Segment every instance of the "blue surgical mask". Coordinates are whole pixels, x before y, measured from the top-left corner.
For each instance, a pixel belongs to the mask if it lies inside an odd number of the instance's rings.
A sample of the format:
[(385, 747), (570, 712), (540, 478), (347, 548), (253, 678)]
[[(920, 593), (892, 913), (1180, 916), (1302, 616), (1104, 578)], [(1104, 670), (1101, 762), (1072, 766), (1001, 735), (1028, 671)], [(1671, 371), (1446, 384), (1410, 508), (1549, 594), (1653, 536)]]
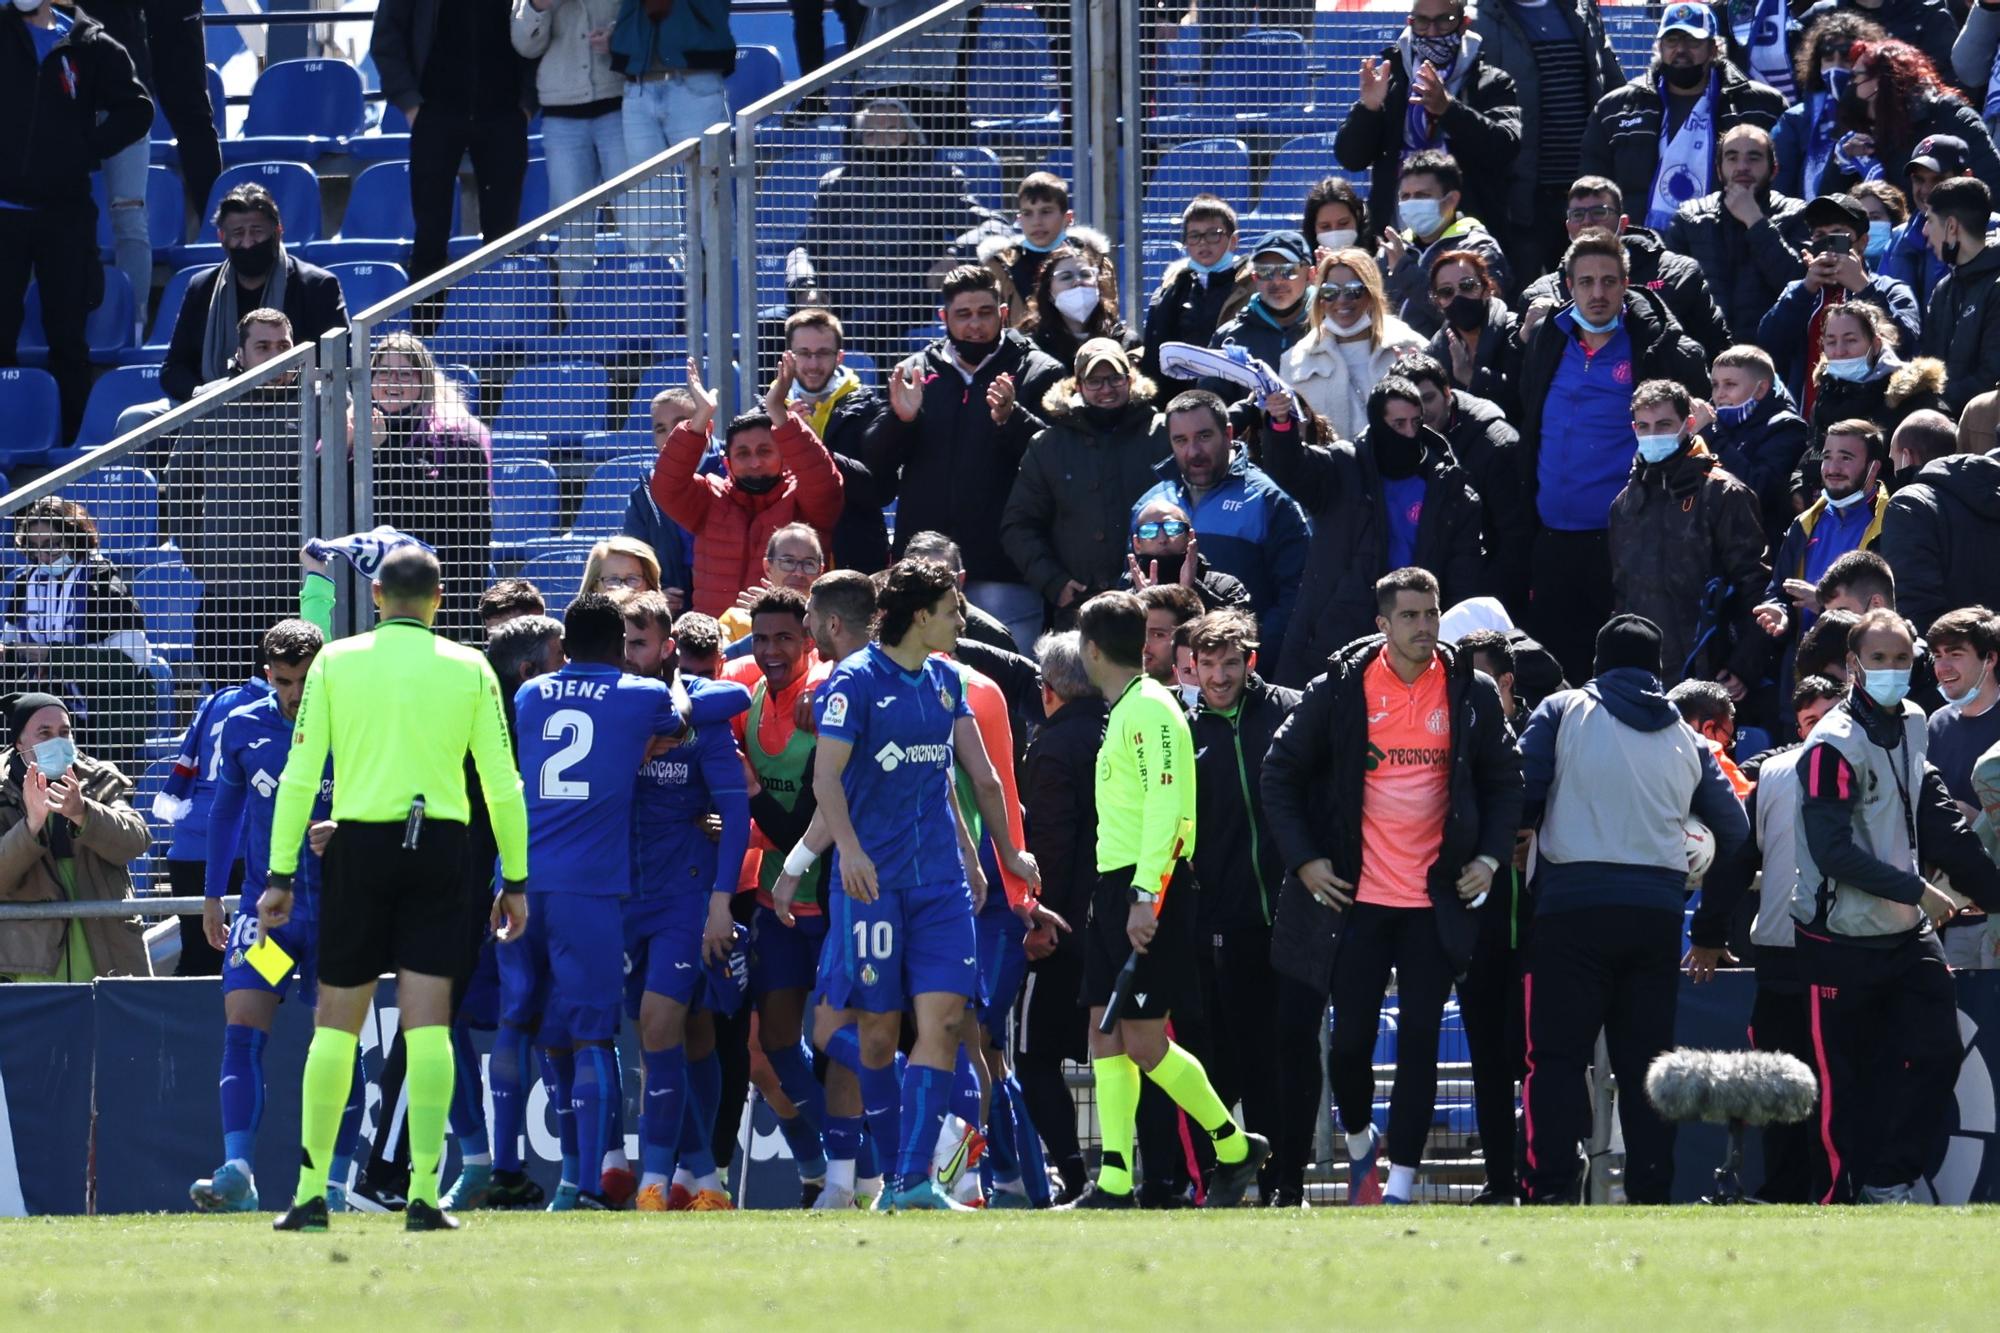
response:
[(1866, 379), (1872, 367), (1872, 359), (1867, 356), (1849, 358), (1829, 359), (1824, 362), (1828, 374), (1837, 379), (1850, 382), (1860, 382)]
[(1717, 422), (1723, 425), (1732, 427), (1744, 424), (1755, 410), (1760, 399), (1752, 398), (1740, 404), (1729, 405), (1715, 404), (1713, 409)]
[(1939, 688), (1945, 699), (1947, 706), (1955, 708), (1961, 707), (1972, 699), (1984, 685), (1989, 670), (1983, 663), (1979, 675), (1968, 685), (1964, 685), (1963, 692), (1955, 696), (1950, 693), (1949, 689), (1940, 682)]
[(33, 747), (34, 761), (45, 778), (52, 782), (62, 777), (73, 764), (77, 754), (73, 739), (66, 737), (54, 737), (39, 743)]
[(1878, 705), (1885, 708), (1894, 708), (1902, 702), (1908, 692), (1911, 675), (1911, 668), (1864, 669), (1863, 673), (1865, 693)]
[(1206, 265), (1194, 259), (1190, 254), (1185, 261), (1191, 270), (1197, 273), (1205, 275), (1211, 275), (1228, 269), (1235, 263), (1237, 256), (1233, 253), (1229, 253), (1217, 262), (1211, 265)]
[(1677, 434), (1637, 435), (1637, 454), (1647, 464), (1657, 464), (1673, 456), (1681, 448), (1681, 436)]
[(1412, 233), (1420, 240), (1432, 235), (1440, 229), (1442, 221), (1442, 206), (1439, 200), (1423, 198), (1401, 200), (1398, 206), (1398, 220), (1403, 229)]
[(1893, 225), (1890, 221), (1882, 219), (1871, 219), (1864, 254), (1868, 261), (1874, 261), (1887, 251), (1893, 236)]
[(1068, 233), (1066, 228), (1055, 241), (1046, 246), (1033, 243), (1024, 234), (1020, 239), (1020, 243), (1023, 248), (1034, 253), (1050, 253), (1068, 242)]
[(1575, 325), (1580, 329), (1593, 334), (1602, 334), (1609, 333), (1617, 329), (1622, 321), (1622, 309), (1609, 321), (1601, 325), (1594, 323), (1582, 314), (1580, 307), (1573, 307), (1570, 312)]

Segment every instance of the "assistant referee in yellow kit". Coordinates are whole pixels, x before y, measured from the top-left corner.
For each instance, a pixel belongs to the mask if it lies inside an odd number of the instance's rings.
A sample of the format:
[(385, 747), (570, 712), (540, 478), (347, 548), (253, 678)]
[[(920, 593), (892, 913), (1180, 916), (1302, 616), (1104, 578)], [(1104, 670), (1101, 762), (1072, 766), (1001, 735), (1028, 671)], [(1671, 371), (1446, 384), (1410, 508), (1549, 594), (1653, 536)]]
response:
[(318, 1023), (305, 1066), (302, 1105), (303, 1160), (293, 1208), (274, 1224), (278, 1230), (325, 1230), (328, 1168), (354, 1065), (358, 1039), (379, 975), (394, 970), (406, 1047), (411, 1182), (405, 1226), (411, 1230), (449, 1229), (458, 1225), (438, 1207), (437, 1178), (454, 1078), (449, 1022), (452, 976), (462, 944), (462, 871), (469, 811), (463, 760), (470, 749), (491, 818), (505, 880), (494, 913), (505, 920), (502, 940), (518, 938), (526, 924), (527, 820), (498, 681), (483, 655), (434, 634), (430, 628), (440, 602), (440, 569), (434, 554), (406, 545), (384, 559), (372, 586), (381, 621), (373, 632), (335, 642), (322, 650), (309, 670), (274, 810), (268, 885), (258, 909), (265, 930), (289, 918), (299, 852), (329, 753), (334, 763), (333, 836), (326, 850), (320, 908)]

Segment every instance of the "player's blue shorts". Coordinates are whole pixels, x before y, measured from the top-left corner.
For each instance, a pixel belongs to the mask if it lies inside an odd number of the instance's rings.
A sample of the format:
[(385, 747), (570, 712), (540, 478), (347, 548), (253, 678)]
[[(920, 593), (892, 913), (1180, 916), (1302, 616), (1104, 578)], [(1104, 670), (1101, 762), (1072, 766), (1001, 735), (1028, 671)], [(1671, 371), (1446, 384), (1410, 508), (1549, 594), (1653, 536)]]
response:
[(829, 931), (825, 914), (797, 915), (794, 926), (787, 927), (772, 909), (759, 905), (751, 921), (749, 973), (751, 995), (758, 1000), (777, 991), (812, 988), (817, 980), (824, 941)]
[[(501, 1017), (511, 1025), (531, 1027), (541, 1018), (576, 1041), (608, 1041), (618, 1029), (623, 933), (618, 897), (542, 891), (529, 893), (529, 928), (524, 938), (496, 949), (501, 975)], [(545, 1031), (541, 1044), (551, 1044)]]
[(498, 1026), (500, 1002), (500, 985), (497, 941), (489, 937), (481, 946), (474, 969), (458, 1009), (458, 1015), (471, 1029), (492, 1030)]
[(702, 943), (710, 896), (708, 892), (685, 892), (628, 899), (624, 903), (624, 998), (626, 1015), (637, 1019), (643, 994), (650, 991), (692, 1008), (702, 992), (705, 975), (702, 966)]
[[(273, 986), (243, 956), (259, 939), (259, 923), (254, 898), (244, 897), (231, 923), (221, 976), (223, 994), (243, 989), (275, 995), (285, 1000), (294, 976), (288, 975)], [(273, 940), (294, 960), (299, 1002), (311, 1008), (317, 1001), (317, 918), (295, 918), (270, 932)]]
[[(980, 993), (977, 1019), (995, 1040), (1004, 1046), (1007, 1023), (1026, 976), (1028, 965), (1024, 944), (1027, 928), (1010, 907), (995, 911), (990, 908), (975, 917), (975, 931), (978, 943)], [(989, 893), (1005, 898), (1004, 890), (996, 885)]]
[(874, 902), (864, 904), (844, 895), (836, 901), (827, 941), (836, 959), (826, 986), (826, 999), (835, 1007), (878, 1013), (901, 1011), (912, 997), (926, 993), (948, 993), (970, 998), (978, 994), (977, 944), (969, 885), (963, 881), (883, 891)]
[(495, 946), (492, 951), (498, 976), (499, 990), (499, 1017), (507, 1025), (535, 1032), (544, 1020), (549, 996), (550, 972), (545, 894), (530, 894), (527, 929), (521, 937)]

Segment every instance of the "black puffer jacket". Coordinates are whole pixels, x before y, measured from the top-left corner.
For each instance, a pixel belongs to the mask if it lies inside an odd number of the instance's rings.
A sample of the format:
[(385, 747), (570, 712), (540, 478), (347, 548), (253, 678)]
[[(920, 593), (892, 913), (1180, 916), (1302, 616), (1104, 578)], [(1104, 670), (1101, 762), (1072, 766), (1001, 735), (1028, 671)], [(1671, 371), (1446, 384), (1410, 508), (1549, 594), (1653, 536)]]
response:
[[(1700, 346), (1687, 336), (1656, 292), (1634, 286), (1627, 289), (1624, 318), (1626, 330), (1633, 346), (1632, 385), (1654, 378), (1676, 379), (1695, 395), (1706, 397), (1710, 391), (1707, 364)], [(1525, 496), (1532, 507), (1538, 490), (1538, 471), (1543, 413), (1549, 389), (1561, 359), (1568, 335), (1552, 315), (1541, 320), (1532, 333), (1524, 351), (1521, 374), (1520, 459)]]
[(1932, 293), (1919, 346), (1923, 355), (1941, 359), (1948, 370), (1944, 395), (1947, 413), (1955, 418), (1972, 398), (2000, 384), (2000, 283), (2000, 247), (1989, 243), (1980, 253), (1952, 270)]
[[(1021, 578), (1000, 544), (1000, 513), (1028, 443), (1046, 424), (1037, 413), (1049, 390), (1063, 377), (1062, 368), (1017, 331), (1002, 333), (1001, 345), (967, 383), (947, 339), (936, 339), (914, 362), (924, 383), (923, 404), (916, 421), (905, 423), (885, 404), (869, 429), (863, 458), (879, 484), (897, 488), (899, 509), (894, 553), (899, 554), (909, 536), (928, 529), (949, 534), (960, 546), (969, 579), (1015, 582)], [(994, 378), (1010, 373), (1016, 387), (1016, 406), (1004, 425), (995, 426), (985, 398)]]
[[(1663, 109), (1656, 70), (1649, 68), (1624, 85), (1604, 96), (1595, 107), (1583, 134), (1581, 171), (1611, 177), (1621, 188), (1628, 216), (1644, 221), (1659, 165)], [(1787, 104), (1783, 95), (1769, 86), (1750, 79), (1726, 61), (1719, 61), (1720, 82), (1714, 139), (1719, 143), (1722, 133), (1742, 123), (1772, 131)]]
[[(1299, 867), (1327, 857), (1337, 877), (1358, 884), (1362, 860), (1362, 806), (1368, 730), (1365, 670), (1385, 641), (1379, 634), (1342, 647), (1314, 680), (1275, 737), (1263, 769), (1262, 790), (1266, 815), (1287, 871), (1273, 928), (1272, 963), (1278, 971), (1325, 994), (1329, 986), (1343, 916), (1315, 900), (1297, 877)], [(1450, 782), (1441, 851), (1429, 874), (1429, 891), (1443, 948), (1459, 973), (1468, 965), (1479, 926), (1475, 915), (1458, 896), (1455, 885), (1466, 864), (1479, 855), (1491, 856), (1503, 868), (1510, 864), (1523, 806), (1520, 759), (1494, 681), (1473, 669), (1470, 657), (1441, 644), (1438, 650), (1449, 670)]]
[[(1521, 146), (1522, 105), (1513, 77), (1481, 55), (1476, 57), (1458, 95), (1453, 97), (1437, 127), (1444, 146), (1468, 171), (1459, 212), (1484, 217), (1505, 216), (1511, 167)], [(1406, 109), (1410, 103), (1411, 77), (1399, 42), (1384, 48), (1380, 57), (1390, 65), (1389, 84), (1382, 108), (1370, 109), (1356, 99), (1335, 136), (1334, 152), (1341, 165), (1351, 171), (1370, 170), (1370, 199), (1394, 201), (1406, 145)], [(1394, 223), (1393, 209), (1381, 208), (1375, 231)]]
[(90, 173), (103, 161), (147, 133), (154, 110), (127, 51), (85, 12), (70, 10), (72, 27), (39, 64), (26, 20), (10, 5), (0, 18), (0, 121), (9, 127), (9, 144), (0, 153), (0, 199), (32, 208), (77, 207), (91, 203)]
[(1897, 574), (1898, 609), (1922, 629), (1947, 610), (1973, 605), (2000, 606), (2000, 450), (1980, 455), (1956, 455), (1933, 461), (1920, 469), (1914, 482), (1896, 491), (1889, 501), (1878, 548)]
[[(1756, 627), (1752, 613), (1769, 580), (1760, 508), (1755, 493), (1723, 469), (1698, 438), (1690, 447), (1657, 465), (1635, 460), (1630, 481), (1614, 500), (1609, 513), (1608, 542), (1615, 612), (1640, 614), (1657, 624), (1662, 636), (1663, 681), (1671, 686), (1684, 677), (1709, 679), (1725, 667), (1746, 683), (1760, 680), (1770, 641)], [(1699, 639), (1711, 628), (1714, 634), (1696, 650)]]
[[(1028, 750), (1021, 787), (1028, 846), (1042, 873), (1041, 901), (1072, 924), (1085, 921), (1095, 879), (1096, 822), (1094, 776), (1109, 709), (1100, 697), (1064, 703), (1040, 728)], [(1058, 932), (1057, 950), (1067, 952), (1081, 950), (1080, 932)]]
[(1470, 393), (1453, 391), (1453, 413), (1444, 434), (1459, 465), (1468, 474), (1482, 504), (1482, 537), (1488, 567), (1483, 586), (1492, 594), (1500, 597), (1517, 621), (1526, 613), (1531, 551), (1537, 525), (1535, 512), (1524, 495), (1519, 459), (1520, 434), (1498, 406)]
[(1509, 414), (1519, 409), (1516, 391), (1521, 351), (1517, 336), (1520, 319), (1499, 298), (1488, 298), (1485, 303), (1485, 319), (1478, 332), (1479, 342), (1473, 351), (1470, 381), (1459, 382), (1453, 355), (1456, 331), (1442, 325), (1433, 334), (1426, 351), (1444, 367), (1453, 380), (1454, 388), (1493, 403)]
[(1158, 354), (1163, 343), (1177, 341), (1208, 347), (1217, 330), (1236, 316), (1256, 293), (1249, 259), (1239, 253), (1229, 269), (1208, 275), (1205, 281), (1183, 258), (1168, 267), (1159, 289), (1151, 296), (1143, 323), (1143, 355), (1141, 369), (1157, 383), (1162, 402), (1195, 385), (1163, 375)]
[[(1266, 470), (1306, 511), (1313, 525), (1304, 576), (1274, 680), (1301, 686), (1338, 646), (1370, 631), (1376, 618), (1374, 582), (1388, 571), (1388, 531), (1381, 478), (1367, 439), (1323, 445), (1304, 444), (1300, 432), (1265, 429), (1263, 455)], [(1485, 591), (1480, 499), (1443, 437), (1424, 427), (1426, 452), (1419, 469), (1427, 484), (1411, 559), (1440, 579), (1445, 607)]]
[(1153, 467), (1170, 454), (1163, 417), (1157, 414), (1153, 384), (1141, 375), (1126, 408), (1110, 423), (1099, 422), (1079, 401), (1073, 376), (1048, 391), (1041, 408), (1048, 425), (1028, 446), (999, 524), (1002, 546), (1024, 581), (1053, 606), (1070, 579), (1083, 584), (1086, 591), (1063, 610), (1065, 620), (1089, 596), (1118, 586), (1130, 551), (1130, 519), (1133, 502), (1157, 481)]
[(1261, 793), (1262, 767), (1276, 732), (1300, 700), (1300, 692), (1273, 685), (1252, 673), (1234, 716), (1223, 715), (1199, 701), (1191, 711), (1190, 724), (1195, 747), (1198, 796), (1197, 823), (1200, 834), (1192, 864), (1201, 887), (1199, 928), (1204, 932), (1270, 925), (1286, 868), (1269, 827)]
[(1807, 235), (1801, 201), (1768, 190), (1762, 201), (1765, 216), (1747, 229), (1723, 207), (1721, 193), (1711, 193), (1684, 205), (1663, 237), (1667, 249), (1693, 259), (1715, 290), (1731, 328), (1754, 331), (1779, 295), (1803, 270), (1801, 247)]
[[(1655, 292), (1679, 322), (1683, 330), (1711, 359), (1732, 344), (1731, 329), (1703, 270), (1691, 258), (1667, 250), (1658, 234), (1639, 226), (1629, 226), (1619, 235), (1630, 265), (1630, 284)], [(1562, 306), (1572, 299), (1563, 273), (1558, 269), (1533, 282), (1521, 296), (1523, 307), (1540, 300)]]
[(1811, 428), (1793, 408), (1790, 397), (1779, 384), (1772, 385), (1744, 422), (1733, 427), (1718, 421), (1702, 433), (1724, 468), (1758, 494), (1767, 534), (1782, 534), (1792, 517), (1791, 478), (1811, 440)]

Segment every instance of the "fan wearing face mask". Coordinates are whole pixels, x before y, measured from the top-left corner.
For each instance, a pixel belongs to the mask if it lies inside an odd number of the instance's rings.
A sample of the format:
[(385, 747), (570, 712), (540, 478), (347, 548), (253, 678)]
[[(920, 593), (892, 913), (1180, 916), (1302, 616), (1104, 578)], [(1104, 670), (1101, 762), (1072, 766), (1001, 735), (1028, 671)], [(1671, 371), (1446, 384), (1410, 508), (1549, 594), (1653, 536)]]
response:
[(1454, 156), (1429, 148), (1403, 161), (1398, 186), (1395, 225), (1384, 229), (1381, 238), (1381, 257), (1390, 310), (1423, 335), (1435, 334), (1445, 323), (1443, 310), (1433, 300), (1428, 282), (1434, 266), (1446, 252), (1474, 252), (1484, 258), (1493, 294), (1505, 297), (1514, 287), (1512, 269), (1497, 240), (1482, 221), (1464, 210), (1467, 174)]
[(1326, 256), (1319, 264), (1312, 301), (1313, 326), (1284, 356), (1279, 373), (1296, 395), (1323, 419), (1336, 439), (1352, 440), (1366, 427), (1368, 393), (1401, 354), (1424, 349), (1424, 337), (1390, 311), (1379, 268), (1363, 250), (1345, 249)]
[(1785, 367), (1787, 384), (1795, 394), (1803, 392), (1804, 413), (1811, 415), (1816, 397), (1816, 374), (1821, 362), (1824, 313), (1844, 301), (1863, 300), (1884, 308), (1895, 326), (1894, 348), (1905, 355), (1915, 350), (1923, 322), (1923, 311), (1913, 291), (1905, 283), (1873, 271), (1866, 254), (1872, 223), (1860, 200), (1848, 195), (1823, 195), (1809, 202), (1800, 216), (1809, 232), (1803, 246), (1804, 274), (1787, 285), (1757, 326), (1757, 342)]
[(1656, 380), (1643, 383), (1633, 392), (1630, 415), (1636, 447), (1628, 483), (1611, 505), (1607, 538), (1615, 613), (1640, 614), (1660, 627), (1664, 683), (1690, 678), (1718, 681), (1740, 702), (1763, 676), (1769, 649), (1750, 612), (1769, 580), (1760, 510), (1755, 493), (1723, 469), (1692, 427), (1693, 399), (1678, 382)]
[[(151, 839), (144, 820), (129, 804), (133, 784), (113, 765), (80, 753), (72, 733), (70, 712), (60, 698), (30, 691), (0, 698), (8, 725), (8, 741), (0, 755), (0, 902), (115, 901), (133, 896), (128, 864), (145, 852)], [(0, 982), (83, 982), (106, 975), (145, 975), (149, 969), (139, 931), (130, 919), (68, 919), (0, 923)]]
[(1449, 368), (1453, 386), (1495, 403), (1511, 414), (1518, 405), (1515, 382), (1519, 372), (1520, 346), (1515, 336), (1520, 321), (1502, 299), (1485, 257), (1474, 250), (1450, 250), (1437, 254), (1429, 264), (1429, 300), (1444, 322), (1431, 338), (1427, 353)]
[(1073, 364), (1084, 343), (1096, 339), (1111, 339), (1128, 351), (1138, 351), (1140, 337), (1122, 320), (1119, 308), (1117, 274), (1110, 257), (1109, 241), (1094, 230), (1079, 229), (1082, 234), (1074, 235), (1046, 255), (1033, 288), (1029, 313), (1020, 331), (1051, 358), (1065, 366)]
[(30, 563), (8, 581), (0, 606), (0, 654), (11, 677), (38, 668), (63, 647), (107, 648), (121, 651), (143, 665), (150, 657), (139, 606), (116, 567), (98, 551), (96, 524), (80, 504), (51, 495), (30, 504), (14, 519), (14, 542)]

